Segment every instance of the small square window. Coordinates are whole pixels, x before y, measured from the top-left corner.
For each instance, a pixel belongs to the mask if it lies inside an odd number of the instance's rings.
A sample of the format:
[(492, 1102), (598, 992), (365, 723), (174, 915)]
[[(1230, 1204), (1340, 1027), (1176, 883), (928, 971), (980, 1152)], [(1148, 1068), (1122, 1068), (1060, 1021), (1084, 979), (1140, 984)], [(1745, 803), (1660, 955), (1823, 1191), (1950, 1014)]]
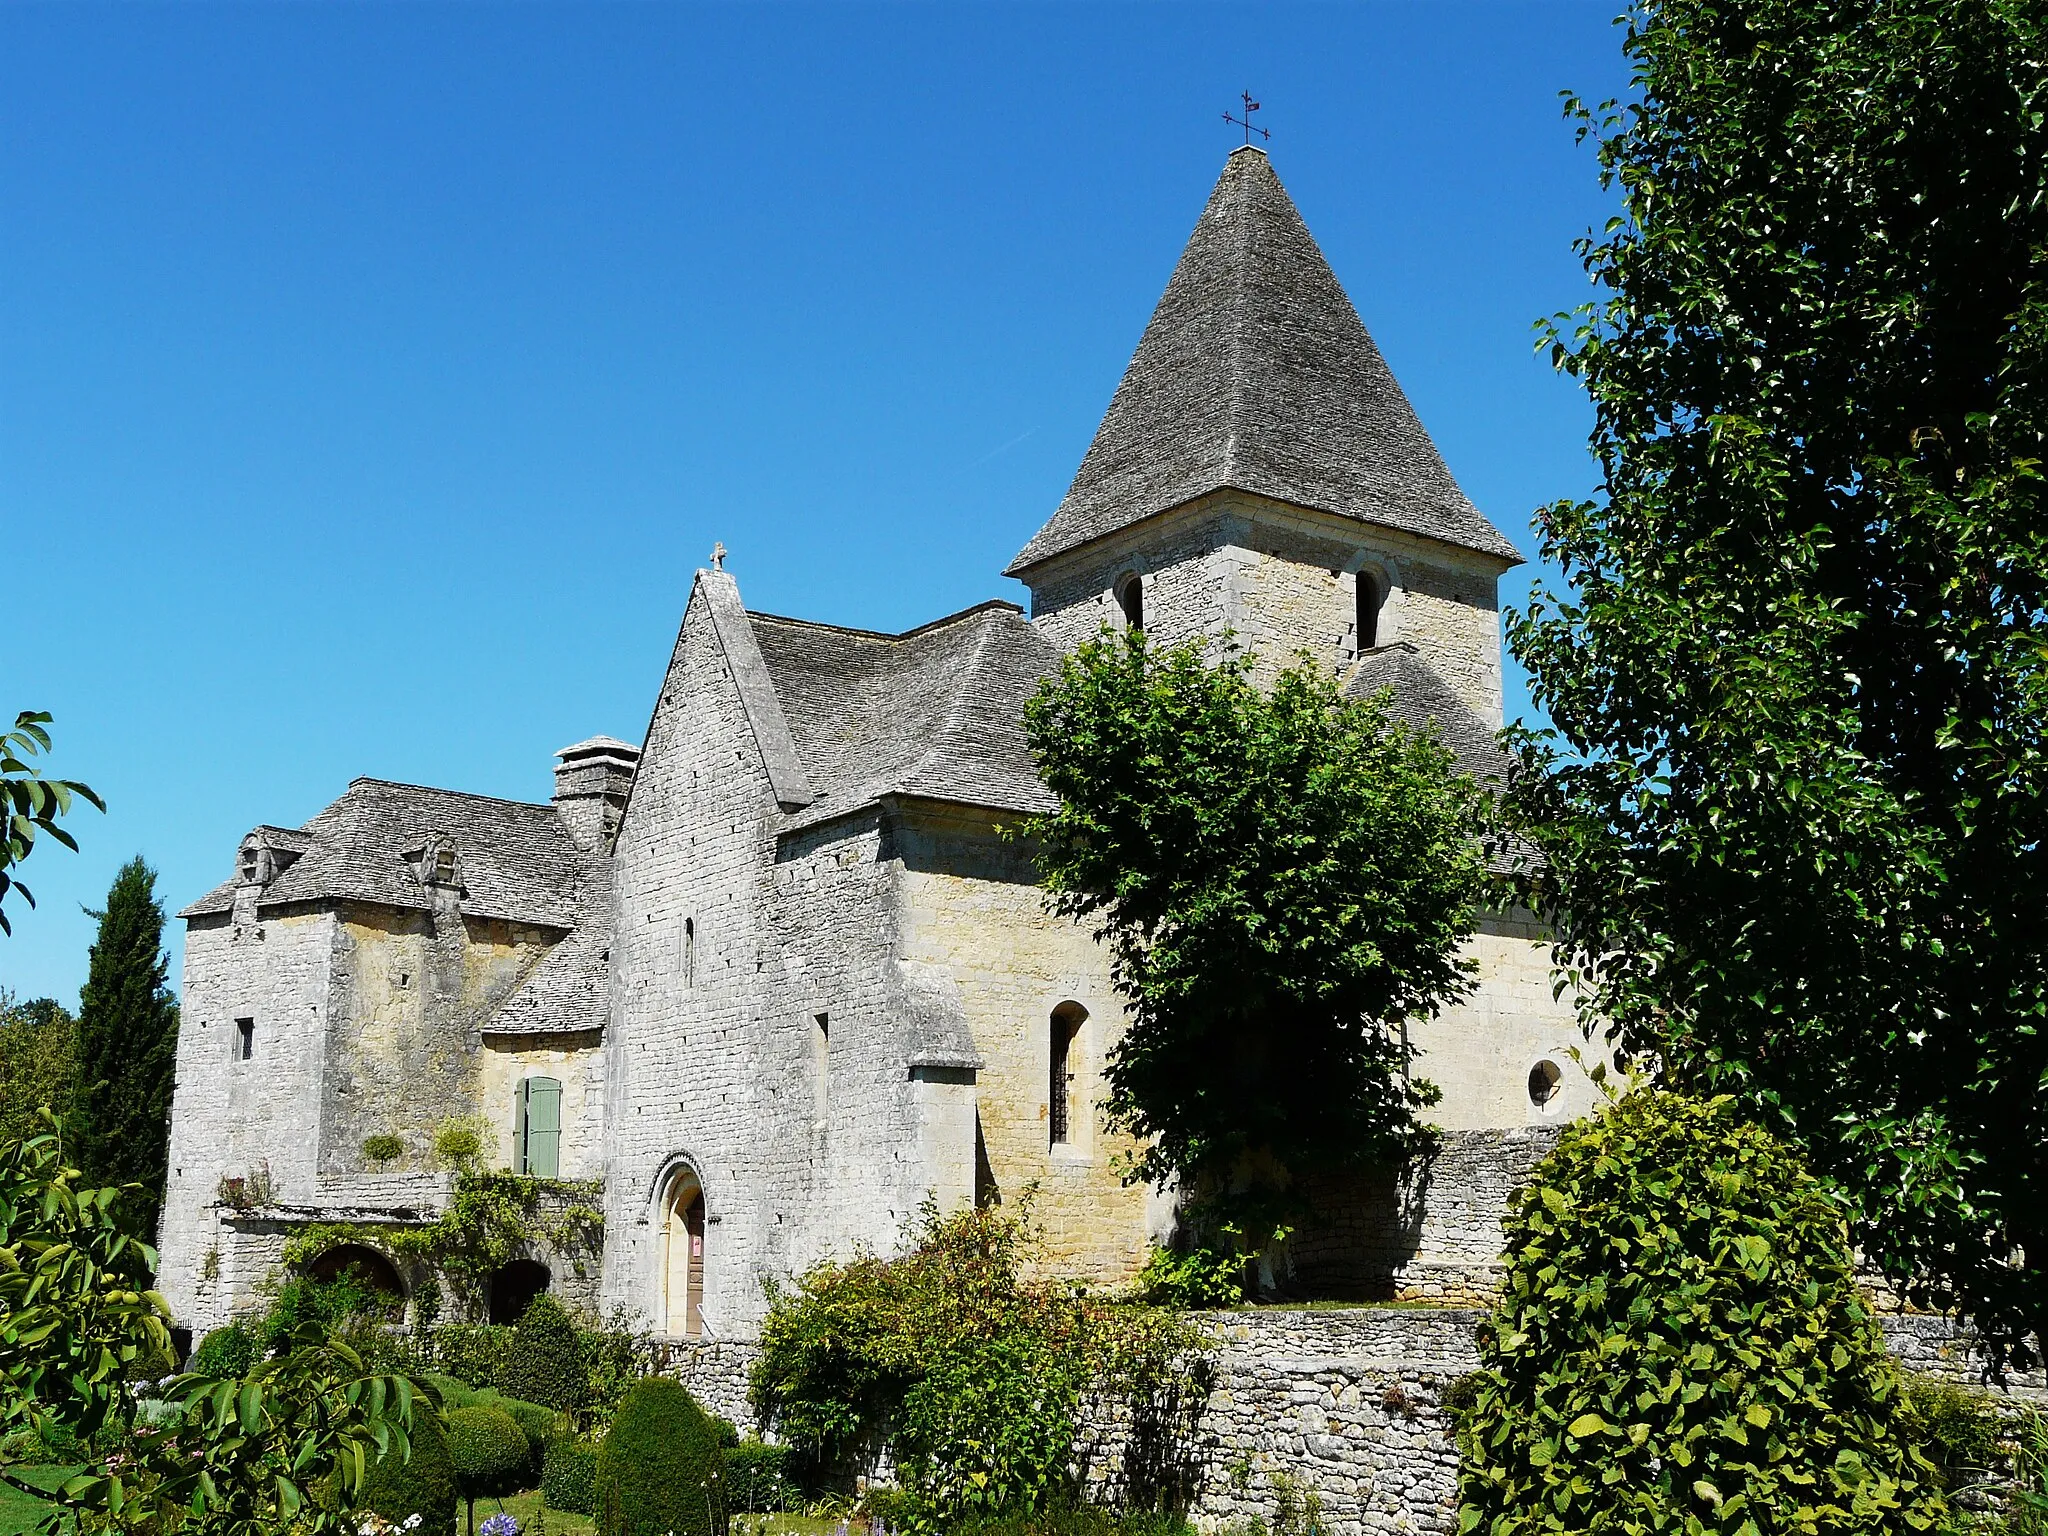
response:
[(255, 1021), (252, 1017), (236, 1018), (236, 1036), (233, 1043), (236, 1060), (247, 1061), (253, 1058), (255, 1027)]

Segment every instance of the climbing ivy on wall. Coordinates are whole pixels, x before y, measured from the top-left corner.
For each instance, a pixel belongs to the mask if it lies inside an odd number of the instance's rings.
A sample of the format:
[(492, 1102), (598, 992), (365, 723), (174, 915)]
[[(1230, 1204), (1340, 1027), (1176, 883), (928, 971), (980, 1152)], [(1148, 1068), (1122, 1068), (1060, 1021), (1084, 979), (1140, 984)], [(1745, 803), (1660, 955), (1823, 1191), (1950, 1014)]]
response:
[[(600, 1181), (547, 1180), (500, 1171), (459, 1174), (449, 1208), (434, 1222), (416, 1226), (351, 1223), (316, 1223), (297, 1229), (284, 1245), (284, 1264), (297, 1267), (342, 1244), (361, 1244), (392, 1256), (433, 1266), (471, 1311), (482, 1305), (492, 1275), (537, 1240), (568, 1256), (596, 1258), (601, 1248), (603, 1228)], [(564, 1201), (561, 1209), (542, 1215), (543, 1197), (552, 1193)]]

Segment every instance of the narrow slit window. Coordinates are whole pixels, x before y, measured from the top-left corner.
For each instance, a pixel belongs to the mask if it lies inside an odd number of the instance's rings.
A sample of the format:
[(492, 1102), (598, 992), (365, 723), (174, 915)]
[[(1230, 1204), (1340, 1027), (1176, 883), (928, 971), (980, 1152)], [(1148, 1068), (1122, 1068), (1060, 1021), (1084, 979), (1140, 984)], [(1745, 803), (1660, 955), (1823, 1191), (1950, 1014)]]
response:
[(830, 1095), (830, 1015), (822, 1012), (815, 1015), (811, 1043), (814, 1098), (818, 1122), (823, 1123), (828, 1115)]
[(1144, 627), (1144, 598), (1142, 578), (1134, 572), (1126, 575), (1118, 582), (1115, 591), (1116, 599), (1128, 628), (1142, 631)]
[(233, 1042), (234, 1058), (239, 1061), (248, 1061), (253, 1058), (255, 1038), (255, 1021), (252, 1016), (235, 1019), (236, 1034)]
[(1386, 595), (1383, 584), (1371, 572), (1361, 571), (1356, 575), (1356, 650), (1362, 653), (1379, 645), (1379, 622)]
[(682, 962), (683, 980), (685, 987), (694, 986), (695, 968), (695, 939), (694, 918), (685, 917), (682, 927)]

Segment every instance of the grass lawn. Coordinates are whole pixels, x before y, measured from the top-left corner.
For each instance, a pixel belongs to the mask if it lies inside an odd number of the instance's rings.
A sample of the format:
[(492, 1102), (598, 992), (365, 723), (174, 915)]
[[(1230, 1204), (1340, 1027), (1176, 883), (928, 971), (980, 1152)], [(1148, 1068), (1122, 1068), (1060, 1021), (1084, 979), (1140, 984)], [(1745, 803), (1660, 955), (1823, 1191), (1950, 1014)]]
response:
[[(23, 1536), (34, 1531), (48, 1512), (49, 1505), (5, 1484), (0, 1484), (0, 1536)], [(33, 1486), (53, 1489), (80, 1470), (77, 1466), (16, 1466), (9, 1469), (11, 1475)]]
[[(794, 1514), (755, 1515), (736, 1512), (731, 1518), (734, 1536), (832, 1536), (842, 1522), (830, 1519), (816, 1519)], [(537, 1536), (535, 1522), (540, 1500), (538, 1491), (527, 1491), (502, 1498), (478, 1498), (476, 1516), (479, 1527), (488, 1516), (504, 1511), (517, 1518), (523, 1536)], [(549, 1508), (545, 1515), (546, 1536), (595, 1536), (592, 1518)], [(463, 1510), (458, 1506), (457, 1532), (467, 1533)], [(13, 1536), (14, 1528), (0, 1529), (0, 1536)]]

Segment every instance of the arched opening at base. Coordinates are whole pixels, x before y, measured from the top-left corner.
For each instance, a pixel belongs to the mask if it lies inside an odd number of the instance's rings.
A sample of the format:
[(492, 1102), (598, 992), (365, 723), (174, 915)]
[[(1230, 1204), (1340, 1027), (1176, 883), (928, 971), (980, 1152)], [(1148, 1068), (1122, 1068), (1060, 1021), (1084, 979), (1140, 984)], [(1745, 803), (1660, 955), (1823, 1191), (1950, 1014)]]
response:
[(510, 1325), (517, 1323), (535, 1297), (550, 1290), (551, 1274), (546, 1265), (532, 1259), (521, 1259), (509, 1262), (494, 1272), (490, 1280), (488, 1303), (489, 1322), (494, 1325)]
[(705, 1206), (701, 1184), (693, 1171), (684, 1168), (673, 1179), (663, 1206), (663, 1330), (671, 1336), (700, 1337), (703, 1332), (703, 1300), (705, 1265)]
[(382, 1253), (361, 1244), (343, 1244), (327, 1250), (306, 1265), (304, 1271), (308, 1278), (318, 1283), (327, 1283), (348, 1277), (367, 1290), (402, 1304), (407, 1294), (406, 1288), (393, 1263)]

